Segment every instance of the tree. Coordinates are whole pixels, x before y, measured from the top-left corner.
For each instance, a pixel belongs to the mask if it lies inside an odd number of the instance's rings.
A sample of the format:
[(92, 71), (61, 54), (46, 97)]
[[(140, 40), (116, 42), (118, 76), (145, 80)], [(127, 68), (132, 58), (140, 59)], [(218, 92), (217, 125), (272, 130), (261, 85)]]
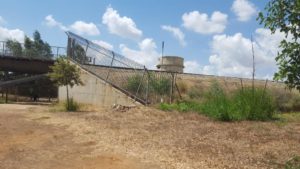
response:
[(56, 85), (61, 86), (66, 86), (67, 96), (67, 110), (69, 110), (70, 106), (69, 91), (68, 86), (72, 87), (71, 88), (75, 85), (83, 85), (83, 83), (80, 78), (80, 69), (75, 65), (70, 63), (70, 61), (65, 58), (62, 57), (57, 59), (53, 66), (51, 66), (51, 71), (48, 75), (50, 78)]
[(6, 46), (10, 51), (13, 56), (22, 56), (22, 48), (21, 44), (17, 41), (13, 40), (9, 40), (6, 42)]
[(300, 92), (300, 46), (299, 42), (300, 32), (300, 0), (272, 0), (268, 2), (265, 8), (266, 13), (260, 12), (258, 18), (257, 18), (264, 27), (270, 29), (273, 34), (278, 30), (286, 34), (286, 38), (282, 40), (279, 47), (282, 49), (278, 54), (276, 58), (277, 64), (279, 68), (278, 72), (274, 75), (274, 80), (282, 80), (286, 83), (289, 88), (295, 88)]
[(30, 58), (34, 58), (41, 57), (50, 58), (52, 57), (52, 53), (50, 45), (46, 42), (44, 42), (41, 38), (40, 32), (36, 31), (33, 34), (33, 40), (32, 40), (26, 36), (25, 35), (24, 45), (25, 49), (24, 50), (25, 55)]

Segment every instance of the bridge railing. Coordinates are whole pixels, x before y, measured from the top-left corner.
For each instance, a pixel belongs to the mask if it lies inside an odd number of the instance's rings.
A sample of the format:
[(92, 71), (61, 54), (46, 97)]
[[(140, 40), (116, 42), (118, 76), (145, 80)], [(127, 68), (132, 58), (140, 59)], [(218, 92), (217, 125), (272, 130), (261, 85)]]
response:
[(51, 46), (50, 47), (50, 53), (46, 52), (48, 53), (46, 54), (38, 50), (33, 47), (28, 49), (27, 51), (23, 43), (19, 43), (19, 44), (12, 47), (10, 47), (7, 45), (7, 41), (0, 41), (0, 56), (4, 56), (15, 57), (33, 59), (51, 60), (55, 59), (60, 56), (66, 56), (67, 54), (66, 48), (65, 47)]

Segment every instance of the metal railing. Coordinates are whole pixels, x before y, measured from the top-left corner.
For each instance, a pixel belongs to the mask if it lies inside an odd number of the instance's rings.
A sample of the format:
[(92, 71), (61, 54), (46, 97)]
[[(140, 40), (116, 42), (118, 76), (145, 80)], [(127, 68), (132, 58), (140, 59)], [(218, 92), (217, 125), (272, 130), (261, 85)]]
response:
[(66, 56), (67, 52), (65, 47), (51, 46), (50, 47), (51, 53), (46, 55), (33, 48), (29, 50), (32, 52), (27, 52), (23, 43), (19, 43), (20, 45), (21, 46), (14, 48), (16, 49), (12, 49), (7, 45), (7, 41), (0, 41), (0, 56), (5, 56), (23, 58), (34, 59), (49, 60), (53, 60), (60, 56)]

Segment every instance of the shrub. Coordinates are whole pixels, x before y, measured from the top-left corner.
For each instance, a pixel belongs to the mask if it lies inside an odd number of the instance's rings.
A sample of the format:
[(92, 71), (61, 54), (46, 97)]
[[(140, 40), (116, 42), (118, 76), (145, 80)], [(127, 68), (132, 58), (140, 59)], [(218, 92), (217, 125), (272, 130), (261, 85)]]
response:
[(272, 119), (275, 109), (274, 101), (272, 97), (269, 93), (269, 92), (263, 89), (259, 88), (254, 88), (247, 87), (249, 88), (240, 89), (234, 92), (233, 101), (235, 111), (243, 116), (248, 120), (268, 120)]
[(128, 77), (127, 83), (125, 87), (125, 88), (131, 92), (135, 93), (140, 85), (139, 91), (143, 90), (144, 88), (144, 83), (141, 83), (142, 79), (143, 80), (141, 75), (135, 75), (133, 76), (129, 78)]
[(221, 87), (216, 81), (215, 83), (213, 83), (210, 89), (205, 95), (205, 100), (203, 104), (202, 110), (204, 114), (208, 115), (210, 117), (224, 121), (229, 121), (238, 120), (234, 115), (232, 110), (233, 108), (232, 107), (231, 100), (226, 95), (224, 91)]
[(154, 92), (160, 95), (160, 96), (165, 95), (170, 93), (171, 85), (171, 81), (170, 79), (165, 77), (161, 77), (160, 79), (151, 79), (150, 85), (151, 89), (153, 89)]
[(273, 99), (269, 93), (263, 89), (257, 88), (253, 89), (249, 88), (240, 89), (233, 92), (232, 95), (226, 95), (224, 91), (218, 83), (214, 83), (211, 87), (209, 91), (205, 93), (204, 98), (205, 100), (201, 103), (193, 101), (187, 101), (181, 102), (174, 104), (161, 104), (160, 107), (163, 110), (176, 110), (181, 112), (192, 111), (204, 114), (214, 119), (217, 119), (223, 121), (228, 121), (251, 120), (263, 120), (261, 121), (269, 120), (273, 118), (273, 114), (275, 110)]
[(79, 106), (80, 107), (78, 103), (72, 98), (70, 98), (69, 101), (69, 107), (67, 101), (64, 103), (64, 107), (66, 111), (75, 111), (79, 110)]

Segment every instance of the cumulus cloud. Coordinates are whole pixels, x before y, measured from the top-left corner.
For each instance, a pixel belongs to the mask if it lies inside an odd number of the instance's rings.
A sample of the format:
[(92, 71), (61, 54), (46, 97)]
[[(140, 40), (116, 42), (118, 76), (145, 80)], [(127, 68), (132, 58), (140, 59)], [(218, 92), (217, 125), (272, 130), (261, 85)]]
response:
[(55, 20), (52, 15), (49, 15), (45, 17), (45, 22), (48, 27), (57, 27), (64, 31), (66, 31), (69, 29), (61, 23)]
[(218, 11), (213, 12), (213, 13), (210, 18), (206, 13), (199, 13), (199, 11), (191, 11), (193, 12), (185, 13), (183, 14), (182, 18), (183, 22), (183, 26), (187, 29), (201, 34), (206, 34), (221, 33), (225, 30), (227, 22), (227, 18), (228, 18), (227, 14), (222, 13)]
[(254, 4), (250, 2), (247, 0), (235, 0), (233, 3), (231, 8), (232, 10), (238, 18), (239, 21), (245, 22), (251, 19), (251, 17), (257, 14), (257, 10)]
[(74, 22), (71, 26), (70, 24), (70, 29), (75, 31), (76, 33), (80, 34), (95, 35), (99, 35), (100, 33), (100, 32), (95, 24), (91, 22), (89, 23), (88, 23), (81, 21), (78, 21)]
[(100, 33), (99, 29), (97, 27), (94, 23), (90, 22), (91, 23), (87, 23), (83, 21), (76, 21), (72, 24), (69, 26), (65, 26), (63, 23), (56, 21), (52, 15), (49, 15), (45, 17), (45, 24), (49, 27), (57, 27), (62, 30), (65, 31), (66, 31), (70, 30), (75, 32), (81, 35), (85, 35), (83, 34), (90, 35), (99, 35)]
[(9, 29), (4, 27), (0, 27), (0, 39), (1, 41), (5, 41), (9, 39), (15, 40), (20, 42), (22, 43), (24, 42), (24, 38), (25, 34), (22, 30), (18, 29)]
[(184, 72), (187, 73), (195, 73), (197, 74), (202, 73), (202, 68), (201, 66), (197, 61), (193, 60), (187, 60), (189, 61), (185, 61), (184, 64)]
[[(251, 48), (252, 44), (250, 39), (245, 37), (241, 33), (237, 33), (231, 36), (223, 34), (224, 35), (214, 35), (211, 48), (212, 54), (209, 58), (209, 64), (204, 66), (201, 72), (207, 74), (212, 74), (230, 76), (247, 77), (251, 77), (252, 71), (252, 53)], [(281, 40), (285, 38), (284, 34), (278, 31), (277, 30), (273, 36), (270, 31), (266, 29), (259, 28), (255, 31), (254, 38), (254, 51), (255, 55), (256, 77), (260, 78), (273, 76), (274, 72), (278, 69), (277, 68), (275, 60), (276, 55), (279, 50), (278, 46)]]
[(113, 50), (113, 45), (112, 45), (109, 43), (104, 41), (98, 40), (93, 40), (94, 43), (99, 45), (107, 49), (112, 50)]
[(142, 31), (138, 29), (135, 23), (131, 18), (125, 16), (121, 17), (117, 10), (115, 10), (111, 7), (108, 7), (102, 17), (102, 23), (106, 25), (107, 26), (110, 33), (120, 36), (124, 38), (128, 38), (131, 39), (136, 40), (142, 37)]
[(160, 54), (156, 51), (157, 47), (153, 39), (147, 38), (143, 40), (137, 45), (139, 46), (139, 50), (136, 50), (128, 48), (126, 45), (122, 44), (120, 45), (121, 53), (128, 58), (133, 60), (137, 62), (146, 66), (146, 67), (151, 69), (155, 69), (155, 66), (158, 62), (158, 60), (160, 56)]
[(164, 26), (160, 27), (164, 30), (169, 32), (172, 33), (172, 34), (179, 42), (181, 46), (186, 46), (185, 36), (183, 32), (178, 28), (166, 25), (162, 25)]

